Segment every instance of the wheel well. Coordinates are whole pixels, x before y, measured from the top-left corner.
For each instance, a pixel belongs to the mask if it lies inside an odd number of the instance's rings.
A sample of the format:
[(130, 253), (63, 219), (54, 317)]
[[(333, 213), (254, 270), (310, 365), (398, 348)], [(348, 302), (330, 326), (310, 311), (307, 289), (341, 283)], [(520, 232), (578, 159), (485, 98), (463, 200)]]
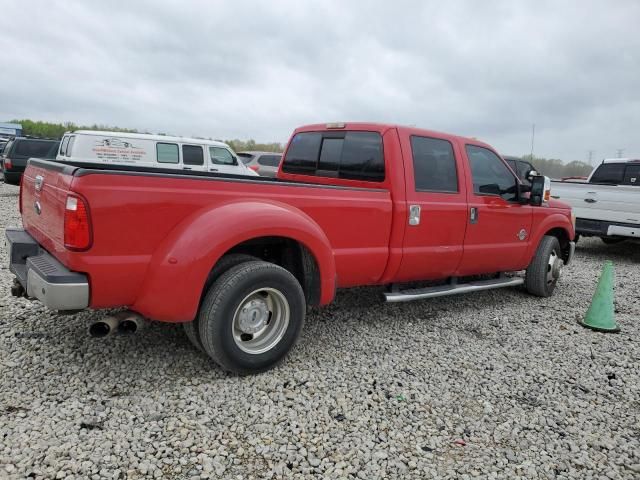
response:
[(562, 253), (562, 257), (565, 261), (568, 259), (570, 252), (570, 241), (569, 236), (566, 230), (562, 228), (555, 228), (546, 232), (545, 235), (549, 236), (553, 236), (557, 238), (560, 244), (561, 249)]
[(320, 301), (320, 288), (321, 284), (319, 268), (315, 258), (309, 249), (295, 240), (284, 237), (261, 237), (246, 241), (227, 251), (224, 255), (241, 253), (251, 255), (268, 262), (276, 264), (286, 269), (296, 277), (303, 289), (308, 305), (318, 305)]

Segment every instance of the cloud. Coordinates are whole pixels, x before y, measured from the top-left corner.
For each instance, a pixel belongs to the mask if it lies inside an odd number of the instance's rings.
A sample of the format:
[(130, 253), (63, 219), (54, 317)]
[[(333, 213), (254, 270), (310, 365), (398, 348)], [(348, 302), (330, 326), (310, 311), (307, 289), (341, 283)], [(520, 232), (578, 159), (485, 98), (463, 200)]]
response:
[(617, 148), (625, 148), (625, 154), (640, 156), (640, 93), (640, 35), (636, 35), (640, 6), (637, 1), (509, 2), (348, 2), (322, 1), (224, 2), (147, 1), (143, 2), (15, 2), (4, 5), (0, 43), (3, 47), (3, 79), (0, 94), (0, 119), (25, 118), (117, 125), (151, 131), (222, 138), (253, 138), (263, 141), (286, 141), (292, 129), (304, 123), (344, 120), (394, 122), (479, 137), (509, 155), (529, 152), (532, 122), (536, 124), (535, 154), (567, 160), (584, 159), (592, 149), (597, 159), (614, 155)]

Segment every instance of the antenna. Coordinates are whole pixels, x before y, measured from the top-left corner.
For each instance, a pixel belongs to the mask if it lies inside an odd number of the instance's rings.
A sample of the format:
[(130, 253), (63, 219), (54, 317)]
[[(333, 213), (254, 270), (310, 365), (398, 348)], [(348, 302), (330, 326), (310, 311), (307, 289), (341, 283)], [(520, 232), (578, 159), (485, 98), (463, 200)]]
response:
[(589, 150), (588, 153), (588, 162), (590, 166), (592, 166), (592, 162), (593, 158), (594, 150)]
[(535, 130), (535, 124), (536, 123), (532, 124), (531, 147), (530, 160), (532, 161), (534, 157), (533, 156), (534, 148)]
[(616, 150), (617, 154), (617, 158), (622, 158), (622, 155), (625, 149), (620, 149), (620, 148)]

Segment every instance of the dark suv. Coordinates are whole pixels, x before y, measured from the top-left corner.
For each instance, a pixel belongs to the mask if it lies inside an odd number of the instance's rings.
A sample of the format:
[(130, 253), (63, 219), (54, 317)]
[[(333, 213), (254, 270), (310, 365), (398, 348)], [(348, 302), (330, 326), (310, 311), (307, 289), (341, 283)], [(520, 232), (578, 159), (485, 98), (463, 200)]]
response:
[(0, 159), (2, 164), (2, 171), (5, 183), (15, 185), (19, 185), (23, 173), (30, 158), (55, 159), (60, 142), (56, 140), (28, 138), (19, 137), (9, 141), (5, 146)]

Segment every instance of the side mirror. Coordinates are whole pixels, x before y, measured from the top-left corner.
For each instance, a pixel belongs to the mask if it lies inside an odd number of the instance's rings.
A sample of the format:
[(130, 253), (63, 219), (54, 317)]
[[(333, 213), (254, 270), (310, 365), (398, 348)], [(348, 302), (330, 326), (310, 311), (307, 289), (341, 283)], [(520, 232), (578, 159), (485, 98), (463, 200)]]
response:
[(525, 175), (525, 178), (530, 182), (532, 181), (533, 177), (540, 176), (540, 175), (535, 169), (531, 169), (527, 171)]
[(532, 177), (531, 182), (531, 186), (529, 203), (533, 206), (540, 206), (548, 202), (550, 198), (551, 183), (549, 178), (544, 176), (537, 175)]

